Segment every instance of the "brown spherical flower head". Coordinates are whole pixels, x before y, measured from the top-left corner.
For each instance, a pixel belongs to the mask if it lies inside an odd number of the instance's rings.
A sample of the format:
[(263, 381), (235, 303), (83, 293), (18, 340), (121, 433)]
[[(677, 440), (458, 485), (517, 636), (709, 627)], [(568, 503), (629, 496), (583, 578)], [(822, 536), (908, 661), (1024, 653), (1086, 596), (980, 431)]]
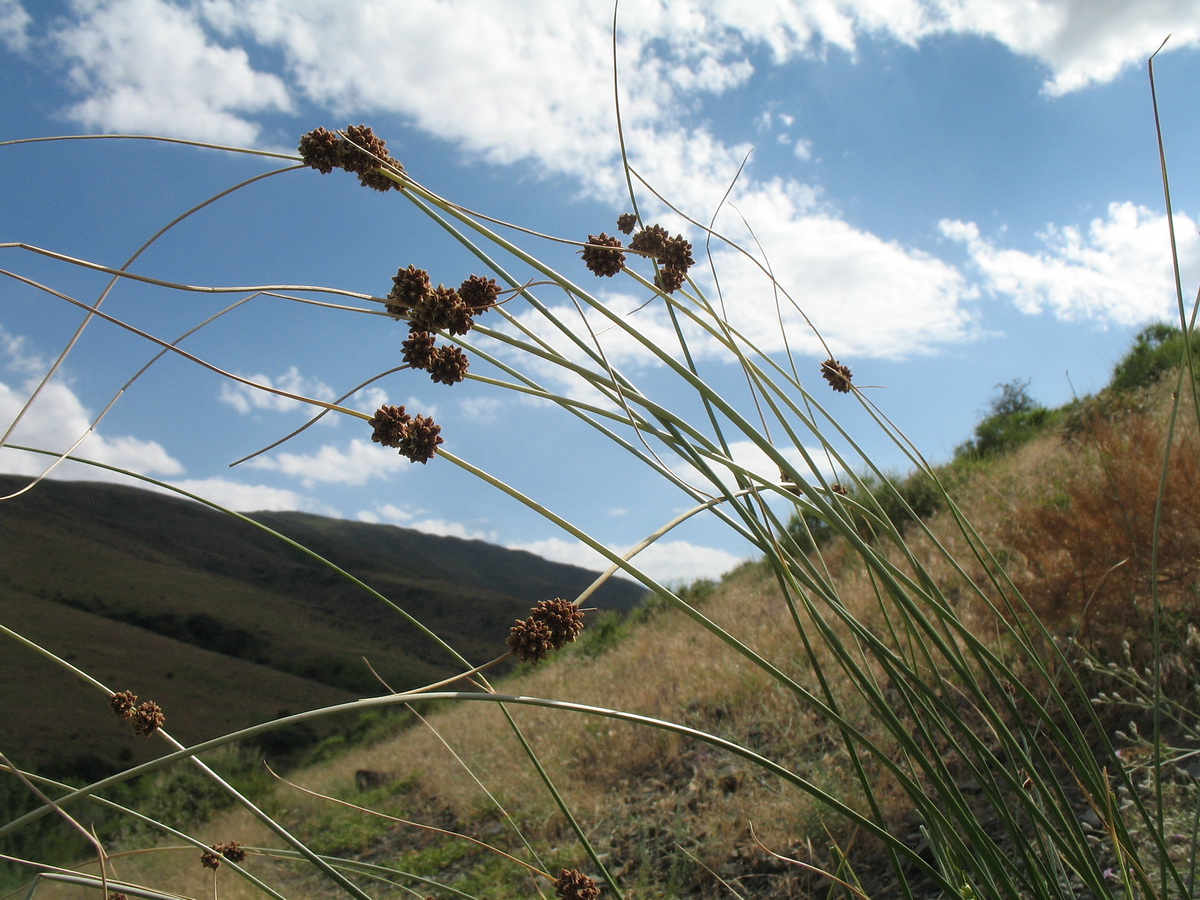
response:
[(404, 456), (412, 462), (418, 462), (425, 463), (436, 455), (436, 448), (445, 441), (439, 436), (441, 428), (429, 417), (417, 414), (408, 425), (406, 435), (398, 448), (400, 455)]
[(470, 275), (461, 285), (458, 290), (459, 295), (472, 314), (478, 315), (495, 305), (501, 291), (495, 280), (477, 275)]
[(238, 841), (229, 841), (212, 845), (212, 850), (220, 854), (226, 859), (232, 862), (239, 864), (245, 860), (246, 856), (246, 852)]
[(221, 857), (216, 853), (211, 850), (205, 850), (200, 857), (200, 862), (202, 866), (213, 870), (219, 869), (221, 862)]
[(536, 663), (545, 658), (551, 650), (557, 650), (576, 639), (582, 630), (584, 613), (569, 601), (562, 598), (540, 601), (532, 608), (530, 616), (517, 622), (511, 629), (507, 642), (509, 647), (520, 660)]
[(561, 900), (597, 900), (601, 894), (601, 890), (594, 880), (575, 869), (569, 869), (563, 868), (554, 883), (555, 895)]
[(602, 277), (611, 277), (619, 273), (625, 267), (625, 255), (621, 248), (621, 241), (602, 232), (600, 235), (588, 235), (588, 245), (582, 248), (582, 257), (588, 269), (596, 275)]
[(320, 127), (301, 136), (298, 149), (304, 163), (324, 174), (330, 173), (333, 169), (342, 167), (344, 156), (344, 141), (339, 135)]
[(694, 265), (695, 261), (692, 255), (692, 245), (679, 234), (665, 242), (662, 252), (657, 257), (660, 264), (666, 267), (680, 270), (685, 273)]
[(618, 230), (627, 235), (631, 234), (637, 225), (637, 216), (633, 213), (622, 213), (617, 220), (617, 226)]
[(110, 701), (110, 706), (115, 714), (120, 717), (128, 719), (132, 717), (137, 703), (137, 695), (132, 692), (127, 690), (114, 694)]
[(372, 440), (386, 447), (399, 448), (405, 440), (412, 417), (405, 413), (405, 406), (385, 406), (380, 407), (368, 422), (373, 428)]
[(372, 129), (364, 125), (347, 126), (342, 168), (358, 174), (361, 185), (384, 192), (400, 186), (378, 170), (384, 166), (388, 165), (402, 172), (404, 167), (390, 155), (386, 148), (386, 142), (373, 133)]
[(437, 288), (427, 293), (418, 304), (414, 304), (410, 312), (410, 325), (414, 330), (427, 331), (443, 330), (453, 334), (465, 334), (474, 325), (469, 310), (457, 291), (439, 284)]
[(669, 233), (659, 225), (651, 225), (638, 232), (633, 237), (629, 245), (629, 249), (648, 257), (657, 259), (663, 252), (669, 239)]
[(429, 370), (435, 351), (435, 337), (430, 332), (410, 331), (409, 337), (402, 343), (402, 357), (405, 362), (415, 369)]
[(511, 628), (506, 642), (511, 651), (519, 660), (536, 665), (548, 656), (549, 652), (554, 649), (553, 635), (548, 625), (531, 617), (517, 622)]
[(847, 393), (851, 392), (851, 370), (846, 366), (839, 363), (836, 359), (830, 358), (823, 362), (821, 366), (821, 373), (834, 391)]
[(469, 365), (469, 360), (461, 348), (454, 346), (446, 346), (433, 349), (429, 363), (428, 369), (434, 382), (449, 385), (463, 381)]
[(406, 269), (399, 269), (393, 279), (393, 287), (387, 296), (387, 312), (395, 318), (404, 318), (408, 316), (412, 308), (420, 305), (432, 289), (428, 273), (410, 264)]
[(149, 737), (156, 733), (165, 723), (165, 715), (159, 706), (150, 700), (140, 704), (133, 712), (132, 717), (134, 730), (136, 734)]
[(685, 281), (686, 275), (686, 271), (667, 266), (660, 268), (655, 279), (655, 283), (660, 289), (666, 293), (672, 293), (682, 287)]

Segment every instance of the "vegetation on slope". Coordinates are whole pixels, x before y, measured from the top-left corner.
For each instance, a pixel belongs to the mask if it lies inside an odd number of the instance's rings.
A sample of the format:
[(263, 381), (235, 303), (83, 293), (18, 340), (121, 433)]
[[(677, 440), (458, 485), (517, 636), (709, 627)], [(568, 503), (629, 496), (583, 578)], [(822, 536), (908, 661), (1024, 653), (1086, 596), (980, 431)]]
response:
[[(1200, 617), (1197, 606), (1200, 524), (1193, 518), (1200, 462), (1192, 436), (1178, 436), (1167, 475), (1154, 567), (1150, 550), (1172, 382), (1155, 377), (1130, 390), (1106, 392), (1063, 410), (1048, 411), (1036, 433), (1006, 429), (996, 416), (1020, 417), (1024, 409), (992, 410), (983, 433), (1023, 434), (984, 458), (964, 451), (939, 474), (956, 480), (956, 503), (992, 545), (1058, 647), (1067, 651), (1139, 786), (1155, 752), (1182, 759), (1200, 740)], [(877, 840), (829, 816), (823, 806), (734, 756), (668, 732), (647, 731), (630, 724), (521, 706), (510, 711), (580, 819), (587, 821), (606, 864), (635, 897), (824, 897), (845, 877), (872, 898), (899, 895)], [(546, 871), (570, 862), (560, 851), (572, 834), (498, 709), (469, 704), (431, 714), (427, 726), (407, 730), (291, 776), (297, 784), (354, 806), (280, 786), (269, 809), (320, 852), (388, 865), (475, 896), (528, 897), (539, 883), (495, 850), (535, 860)], [(926, 825), (885, 768), (853, 759), (827, 720), (799, 709), (787, 691), (668, 605), (651, 601), (634, 615), (592, 617), (582, 639), (550, 662), (526, 668), (497, 686), (497, 690), (626, 709), (718, 734), (784, 764), (860, 810), (876, 802), (895, 836), (917, 848), (927, 845)], [(810, 684), (814, 667), (796, 643), (794, 624), (765, 563), (746, 564), (718, 584), (700, 582), (678, 594), (770, 660), (792, 660), (787, 674)], [(877, 587), (843, 537), (833, 537), (812, 548), (858, 619), (878, 630), (890, 628)], [(946, 543), (957, 560), (970, 556), (945, 508), (922, 515), (929, 530), (910, 529), (909, 551), (927, 561), (927, 576), (953, 584), (958, 574), (940, 562), (932, 541)], [(1190, 768), (1179, 768), (1162, 785), (1163, 817), (1186, 836), (1199, 796)], [(850, 684), (832, 686), (841, 715), (887, 747), (895, 738)], [(1072, 808), (1119, 890), (1122, 870), (1097, 813), (1081, 801)], [(206, 830), (211, 839), (271, 845), (268, 832), (241, 813), (216, 820)], [(163, 856), (152, 874), (156, 883), (195, 894), (208, 878), (198, 867)], [(994, 612), (966, 594), (949, 594), (962, 604), (961, 616), (982, 634), (995, 634), (994, 652), (1007, 652)], [(984, 794), (960, 749), (947, 741), (936, 752), (970, 798)], [(1160, 604), (1164, 675), (1159, 696), (1150, 685), (1148, 648), (1154, 602)], [(255, 858), (256, 870), (304, 890), (288, 863)], [(1170, 712), (1170, 726), (1151, 744), (1151, 702)], [(966, 696), (949, 682), (945, 699), (973, 718)], [(966, 567), (971, 578), (986, 581), (988, 564), (982, 559)], [(222, 875), (222, 896), (240, 896), (241, 883)], [(982, 827), (1000, 829), (985, 804), (979, 805)], [(1183, 862), (1193, 849), (1185, 839), (1172, 850)], [(1060, 767), (1061, 789), (1073, 790), (1072, 773)], [(1118, 802), (1134, 802), (1127, 789), (1117, 788)], [(864, 774), (873, 786), (872, 798), (861, 791)], [(809, 650), (826, 657), (834, 651), (826, 644)], [(1045, 645), (1046, 661), (1055, 665), (1054, 646)], [(1139, 800), (1152, 803), (1155, 793), (1147, 786)], [(1087, 709), (1072, 710), (1087, 727)], [(365, 786), (363, 770), (379, 777)]]

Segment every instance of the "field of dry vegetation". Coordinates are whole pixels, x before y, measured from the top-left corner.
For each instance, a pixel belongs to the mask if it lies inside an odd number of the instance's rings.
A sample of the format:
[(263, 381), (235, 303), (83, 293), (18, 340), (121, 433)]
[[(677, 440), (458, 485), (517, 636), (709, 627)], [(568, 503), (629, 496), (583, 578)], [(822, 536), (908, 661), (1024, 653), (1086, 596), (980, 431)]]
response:
[[(1167, 758), (1199, 748), (1195, 696), (1200, 668), (1196, 605), (1200, 528), (1194, 516), (1199, 465), (1193, 429), (1180, 429), (1163, 496), (1161, 540), (1151, 540), (1171, 400), (1169, 380), (1135, 394), (1083, 403), (1025, 445), (981, 463), (941, 469), (952, 495), (1073, 663), (1130, 767), (1147, 758), (1151, 674), (1152, 588), (1162, 606), (1162, 708), (1172, 711), (1158, 746)], [(899, 896), (876, 840), (838, 819), (809, 797), (744, 761), (681, 735), (603, 718), (516, 706), (510, 710), (609, 867), (633, 897), (843, 897), (842, 878), (871, 897)], [(266, 808), (319, 852), (381, 864), (481, 897), (533, 896), (540, 884), (503, 853), (537, 861), (548, 872), (573, 860), (572, 833), (499, 709), (490, 703), (438, 709), (397, 735), (288, 776), (303, 787), (338, 800), (321, 799), (282, 784)], [(499, 691), (617, 708), (713, 732), (779, 762), (855, 808), (868, 809), (854, 765), (834, 727), (683, 614), (652, 606), (627, 622), (593, 622), (577, 646), (496, 686)], [(750, 562), (715, 585), (699, 584), (682, 593), (707, 616), (802, 683), (816, 688), (809, 651), (821, 657), (822, 671), (834, 671), (830, 641), (803, 643), (768, 567)], [(963, 576), (944, 561), (973, 557), (945, 509), (930, 516), (928, 534), (910, 522), (905, 543), (928, 577), (940, 583), (977, 636), (1001, 635), (996, 612), (956, 587)], [(813, 551), (856, 618), (882, 635), (894, 627), (872, 576), (841, 537)], [(866, 759), (867, 777), (892, 833), (916, 847), (924, 840), (919, 818), (884, 768)], [(191, 896), (204, 894), (212, 874), (169, 854), (147, 858), (149, 881)], [(1189, 853), (1197, 784), (1185, 767), (1166, 779), (1163, 816), (1180, 818), (1179, 855)], [(271, 847), (272, 835), (243, 812), (229, 812), (201, 830), (202, 839)], [(857, 690), (831, 686), (841, 714), (875, 741), (904, 755)], [(298, 896), (319, 889), (310, 870), (266, 857), (252, 862), (261, 875), (271, 870)], [(948, 741), (936, 748), (948, 771), (958, 773), (968, 801), (977, 792), (955, 746)], [(1081, 799), (1073, 810), (1094, 832), (1098, 855), (1105, 854), (1101, 817)], [(973, 701), (946, 682), (943, 697), (969, 723)], [(229, 873), (216, 873), (222, 898), (252, 892)], [(979, 586), (990, 583), (986, 562), (973, 558), (963, 569)], [(412, 896), (374, 881), (371, 890), (381, 896)], [(1065, 764), (1059, 773), (1065, 792), (1078, 794)], [(886, 694), (888, 676), (864, 654)], [(990, 646), (1003, 658), (1007, 638), (997, 637)], [(846, 631), (844, 646), (854, 652), (857, 639)], [(118, 860), (121, 874), (141, 862)]]

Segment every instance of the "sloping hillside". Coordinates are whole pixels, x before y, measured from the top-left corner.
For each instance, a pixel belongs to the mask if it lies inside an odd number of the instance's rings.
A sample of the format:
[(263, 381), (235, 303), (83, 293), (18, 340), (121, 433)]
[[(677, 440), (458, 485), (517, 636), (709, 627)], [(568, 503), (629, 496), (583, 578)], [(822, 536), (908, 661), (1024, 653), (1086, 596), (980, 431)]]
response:
[[(192, 502), (133, 488), (94, 483), (46, 482), (0, 508), (0, 621), (95, 674), (114, 690), (131, 689), (164, 705), (179, 738), (192, 741), (277, 715), (377, 692), (380, 688), (363, 657), (395, 688), (416, 686), (457, 671), (451, 656), (371, 593), (270, 534)], [(540, 598), (576, 595), (596, 574), (480, 542), (433, 536), (409, 530), (291, 513), (263, 513), (254, 518), (337, 563), (436, 632), (475, 663), (497, 655), (508, 626)], [(12, 642), (0, 656), (0, 717), (11, 745), (21, 747), (28, 765), (50, 770), (111, 763), (141, 751), (105, 710), (103, 696)], [(592, 605), (628, 610), (642, 594), (630, 581), (613, 580), (600, 591)], [(6, 492), (21, 481), (0, 475), (0, 488)], [(21, 714), (32, 702), (40, 711), (36, 718)]]

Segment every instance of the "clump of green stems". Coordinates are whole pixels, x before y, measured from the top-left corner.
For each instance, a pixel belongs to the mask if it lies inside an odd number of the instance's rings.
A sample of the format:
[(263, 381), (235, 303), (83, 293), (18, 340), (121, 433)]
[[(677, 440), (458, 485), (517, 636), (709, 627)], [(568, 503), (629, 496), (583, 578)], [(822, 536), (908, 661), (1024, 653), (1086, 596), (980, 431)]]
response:
[[(366, 900), (372, 881), (456, 890), (387, 867), (318, 854), (199, 758), (209, 750), (322, 715), (435, 701), (547, 707), (564, 715), (608, 718), (702, 742), (739, 758), (786, 789), (805, 793), (875, 842), (886, 856), (903, 897), (1068, 898), (1082, 888), (1095, 896), (1188, 897), (1195, 869), (1170, 851), (1161, 793), (1162, 745), (1155, 725), (1146, 766), (1128, 768), (1098, 720), (1076, 714), (1089, 708), (1087, 689), (922, 456), (860, 387), (832, 394), (816, 365), (804, 372), (759, 350), (723, 313), (722, 297), (691, 278), (669, 294), (631, 263), (618, 275), (666, 312), (679, 344), (661, 347), (639, 330), (638, 317), (613, 308), (586, 286), (592, 275), (548, 266), (518, 241), (554, 240), (479, 214), (426, 188), (407, 172), (381, 161), (374, 174), (393, 181), (392, 201), (411, 204), (470, 252), (505, 291), (506, 301), (467, 335), (441, 334), (498, 374), (466, 373), (468, 381), (550, 402), (691, 496), (693, 509), (666, 522), (629, 554), (619, 555), (537, 499), (526, 496), (473, 462), (439, 448), (434, 464), (455, 466), (541, 515), (609, 560), (608, 572), (629, 575), (770, 678), (842, 743), (864, 804), (832, 794), (784, 762), (708, 731), (623, 710), (495, 691), (482, 673), (430, 631), (427, 636), (456, 658), (484, 690), (456, 692), (439, 684), (282, 718), (186, 748), (162, 729), (167, 751), (159, 758), (76, 790), (6, 766), (44, 805), (0, 826), (0, 837), (48, 814), (69, 819), (83, 802), (112, 805), (105, 792), (127, 779), (182, 762), (196, 766), (278, 835), (278, 847), (249, 849), (251, 862), (227, 865), (270, 897), (282, 894), (253, 871), (254, 855), (306, 861), (344, 893)], [(766, 658), (639, 567), (637, 554), (695, 515), (714, 516), (760, 551), (795, 626), (795, 658), (803, 660), (808, 676), (797, 677), (793, 664)], [(112, 275), (110, 284), (93, 304), (65, 295), (12, 270), (3, 274), (86, 311), (85, 325), (97, 317), (136, 333), (159, 351), (131, 380), (170, 352), (256, 388), (292, 397), (320, 410), (365, 420), (369, 416), (342, 404), (360, 385), (332, 404), (260, 385), (221, 370), (178, 345), (211, 318), (171, 341), (136, 329), (104, 310), (103, 299), (123, 279), (174, 290), (237, 294), (235, 306), (264, 294), (312, 303), (384, 314), (381, 297), (305, 285), (206, 286), (172, 283), (128, 271), (141, 252), (116, 269), (19, 242), (0, 246)], [(878, 486), (891, 484), (840, 424), (836, 403), (857, 403), (930, 485), (960, 533), (966, 556), (951, 554), (915, 513), (904, 527), (879, 503)], [(611, 329), (638, 345), (688, 392), (691, 417), (626, 377), (609, 361), (601, 333)], [(869, 624), (847, 606), (821, 555), (830, 531), (848, 546), (874, 587), (877, 619)], [(162, 889), (112, 880), (102, 839), (89, 835), (101, 865), (94, 876), (28, 860), (33, 894), (44, 880), (151, 898), (168, 897)], [(578, 839), (577, 867), (589, 869), (615, 898), (623, 891), (543, 764), (510, 715), (508, 721)], [(740, 407), (710, 387), (687, 341), (695, 332), (716, 343), (744, 375), (750, 403)], [(902, 793), (920, 821), (929, 853), (898, 836), (878, 793), (884, 780)], [(570, 373), (588, 385), (592, 399), (558, 393), (510, 362), (512, 351)], [(6, 637), (32, 647), (96, 689), (99, 704), (124, 686), (107, 685), (4, 625)], [(738, 464), (729, 448), (746, 440), (770, 458), (780, 478), (765, 477)], [(956, 578), (935, 578), (910, 546), (914, 532), (930, 541)], [(966, 601), (989, 612), (1000, 641), (978, 635), (960, 613)], [(838, 698), (849, 684), (878, 726), (868, 731)], [(824, 535), (801, 550), (788, 529), (793, 522), (820, 522)], [(674, 209), (710, 247), (730, 241), (700, 221)], [(625, 163), (632, 210), (653, 190)], [(794, 303), (763, 262), (735, 245), (762, 269), (763, 289)], [(1091, 808), (1102, 822), (1103, 848), (1080, 822), (1078, 809)], [(548, 293), (568, 298), (578, 315), (565, 320), (543, 298)], [(209, 845), (159, 822), (164, 835), (205, 852)], [(549, 879), (555, 873), (529, 850), (534, 860), (511, 860)], [(1141, 687), (1153, 712), (1158, 672), (1149, 671)], [(862, 894), (844, 868), (832, 879), (850, 894)], [(1188, 329), (1194, 317), (1178, 287), (1180, 325)], [(419, 626), (406, 611), (379, 595), (377, 600)], [(73, 338), (45, 378), (50, 379), (74, 346)], [(144, 248), (196, 210), (190, 210), (153, 236)], [(976, 564), (989, 574), (981, 583), (967, 570)], [(967, 778), (979, 789), (972, 799), (960, 787)], [(38, 448), (19, 448), (57, 458), (76, 458)], [(838, 485), (821, 472), (844, 472)], [(1179, 377), (1192, 377), (1190, 356)], [(134, 471), (129, 476), (169, 488)]]

